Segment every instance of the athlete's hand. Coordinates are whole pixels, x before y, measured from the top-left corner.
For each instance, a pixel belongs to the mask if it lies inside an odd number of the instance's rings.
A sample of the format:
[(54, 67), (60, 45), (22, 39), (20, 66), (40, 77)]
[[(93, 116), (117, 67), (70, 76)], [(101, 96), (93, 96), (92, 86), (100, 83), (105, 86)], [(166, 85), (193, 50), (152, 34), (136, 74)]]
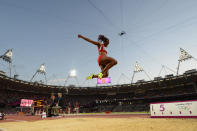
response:
[(82, 35), (78, 34), (78, 38), (82, 38)]

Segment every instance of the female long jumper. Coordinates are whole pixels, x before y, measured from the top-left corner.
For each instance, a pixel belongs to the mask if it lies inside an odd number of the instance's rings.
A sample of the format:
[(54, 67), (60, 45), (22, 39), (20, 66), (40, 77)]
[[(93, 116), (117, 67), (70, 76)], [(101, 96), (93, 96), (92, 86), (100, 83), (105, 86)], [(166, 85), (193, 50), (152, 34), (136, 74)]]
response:
[(108, 74), (109, 69), (113, 67), (113, 66), (117, 64), (117, 60), (113, 59), (115, 58), (109, 57), (108, 58), (107, 53), (106, 49), (109, 44), (109, 39), (107, 38), (103, 35), (99, 35), (98, 37), (98, 41), (94, 41), (79, 34), (78, 37), (79, 38), (81, 38), (97, 46), (99, 55), (97, 60), (99, 67), (100, 65), (101, 71), (98, 75), (91, 74), (93, 75), (91, 75), (86, 78), (87, 80), (90, 79), (97, 78), (101, 79), (103, 76), (103, 78), (108, 77), (109, 72)]

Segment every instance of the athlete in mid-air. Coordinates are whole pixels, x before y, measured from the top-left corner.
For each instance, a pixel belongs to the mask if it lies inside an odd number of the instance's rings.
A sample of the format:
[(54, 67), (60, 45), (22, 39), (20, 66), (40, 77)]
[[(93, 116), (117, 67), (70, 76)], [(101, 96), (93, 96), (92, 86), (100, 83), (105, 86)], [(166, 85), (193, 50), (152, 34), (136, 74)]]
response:
[(98, 37), (98, 41), (94, 41), (79, 34), (78, 37), (79, 38), (81, 38), (97, 46), (98, 48), (99, 55), (97, 60), (99, 67), (100, 65), (101, 71), (101, 72), (96, 75), (94, 74), (92, 74), (85, 79), (89, 80), (87, 79), (99, 78), (99, 79), (103, 78), (108, 77), (109, 72), (108, 74), (109, 69), (113, 67), (113, 66), (117, 64), (117, 60), (113, 59), (115, 58), (109, 57), (107, 56), (107, 52), (105, 48), (109, 45), (109, 39), (107, 38), (103, 35), (99, 35)]

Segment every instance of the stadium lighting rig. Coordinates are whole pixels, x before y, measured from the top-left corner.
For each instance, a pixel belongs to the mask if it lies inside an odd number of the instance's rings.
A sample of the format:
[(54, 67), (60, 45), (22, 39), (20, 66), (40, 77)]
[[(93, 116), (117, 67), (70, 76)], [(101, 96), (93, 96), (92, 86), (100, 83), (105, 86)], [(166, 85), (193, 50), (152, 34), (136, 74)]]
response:
[(3, 55), (0, 56), (1, 60), (2, 59), (6, 62), (8, 62), (9, 66), (9, 70), (10, 76), (11, 78), (11, 68), (12, 62), (12, 58), (13, 52), (12, 54), (12, 49), (7, 50)]
[(42, 64), (40, 67), (33, 76), (30, 81), (32, 82), (33, 78), (38, 74), (41, 74), (45, 76), (45, 81), (47, 85), (47, 81), (45, 68), (45, 64)]
[(76, 77), (77, 76), (76, 71), (75, 69), (74, 69), (70, 71), (70, 77)]
[(136, 61), (135, 69), (134, 69), (132, 78), (131, 83), (133, 83), (133, 80), (136, 73), (140, 72), (144, 72), (147, 77), (151, 80), (151, 79), (144, 69), (140, 66), (138, 62)]
[[(120, 77), (119, 78), (117, 82), (117, 85), (121, 83), (119, 83), (121, 79), (124, 79), (124, 80), (126, 79), (130, 81), (130, 78), (125, 75), (124, 73), (121, 73)], [(124, 78), (126, 78), (124, 79)]]
[(167, 73), (166, 69), (174, 73), (177, 73), (175, 71), (164, 65), (162, 65), (162, 67), (158, 75), (159, 78), (162, 71), (163, 69), (165, 72), (165, 76)]
[(64, 87), (65, 86), (66, 86), (67, 83), (70, 78), (74, 78), (79, 86), (78, 78), (77, 77), (77, 73), (76, 69), (73, 69), (71, 70), (70, 71), (65, 81)]
[(185, 49), (180, 48), (180, 54), (178, 62), (177, 73), (178, 76), (180, 65), (180, 63), (183, 61), (185, 61), (193, 58), (196, 62), (197, 60), (197, 59), (190, 55), (189, 53), (184, 50)]

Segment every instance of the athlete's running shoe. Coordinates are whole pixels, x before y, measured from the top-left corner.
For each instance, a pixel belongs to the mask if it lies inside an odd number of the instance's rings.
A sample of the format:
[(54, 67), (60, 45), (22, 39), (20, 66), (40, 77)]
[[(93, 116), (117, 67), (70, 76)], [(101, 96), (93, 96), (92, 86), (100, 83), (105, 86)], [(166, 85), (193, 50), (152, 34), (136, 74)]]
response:
[(86, 77), (86, 80), (93, 79), (94, 74), (89, 75), (91, 76)]
[(99, 79), (102, 79), (103, 75), (102, 73), (99, 73), (98, 76)]

